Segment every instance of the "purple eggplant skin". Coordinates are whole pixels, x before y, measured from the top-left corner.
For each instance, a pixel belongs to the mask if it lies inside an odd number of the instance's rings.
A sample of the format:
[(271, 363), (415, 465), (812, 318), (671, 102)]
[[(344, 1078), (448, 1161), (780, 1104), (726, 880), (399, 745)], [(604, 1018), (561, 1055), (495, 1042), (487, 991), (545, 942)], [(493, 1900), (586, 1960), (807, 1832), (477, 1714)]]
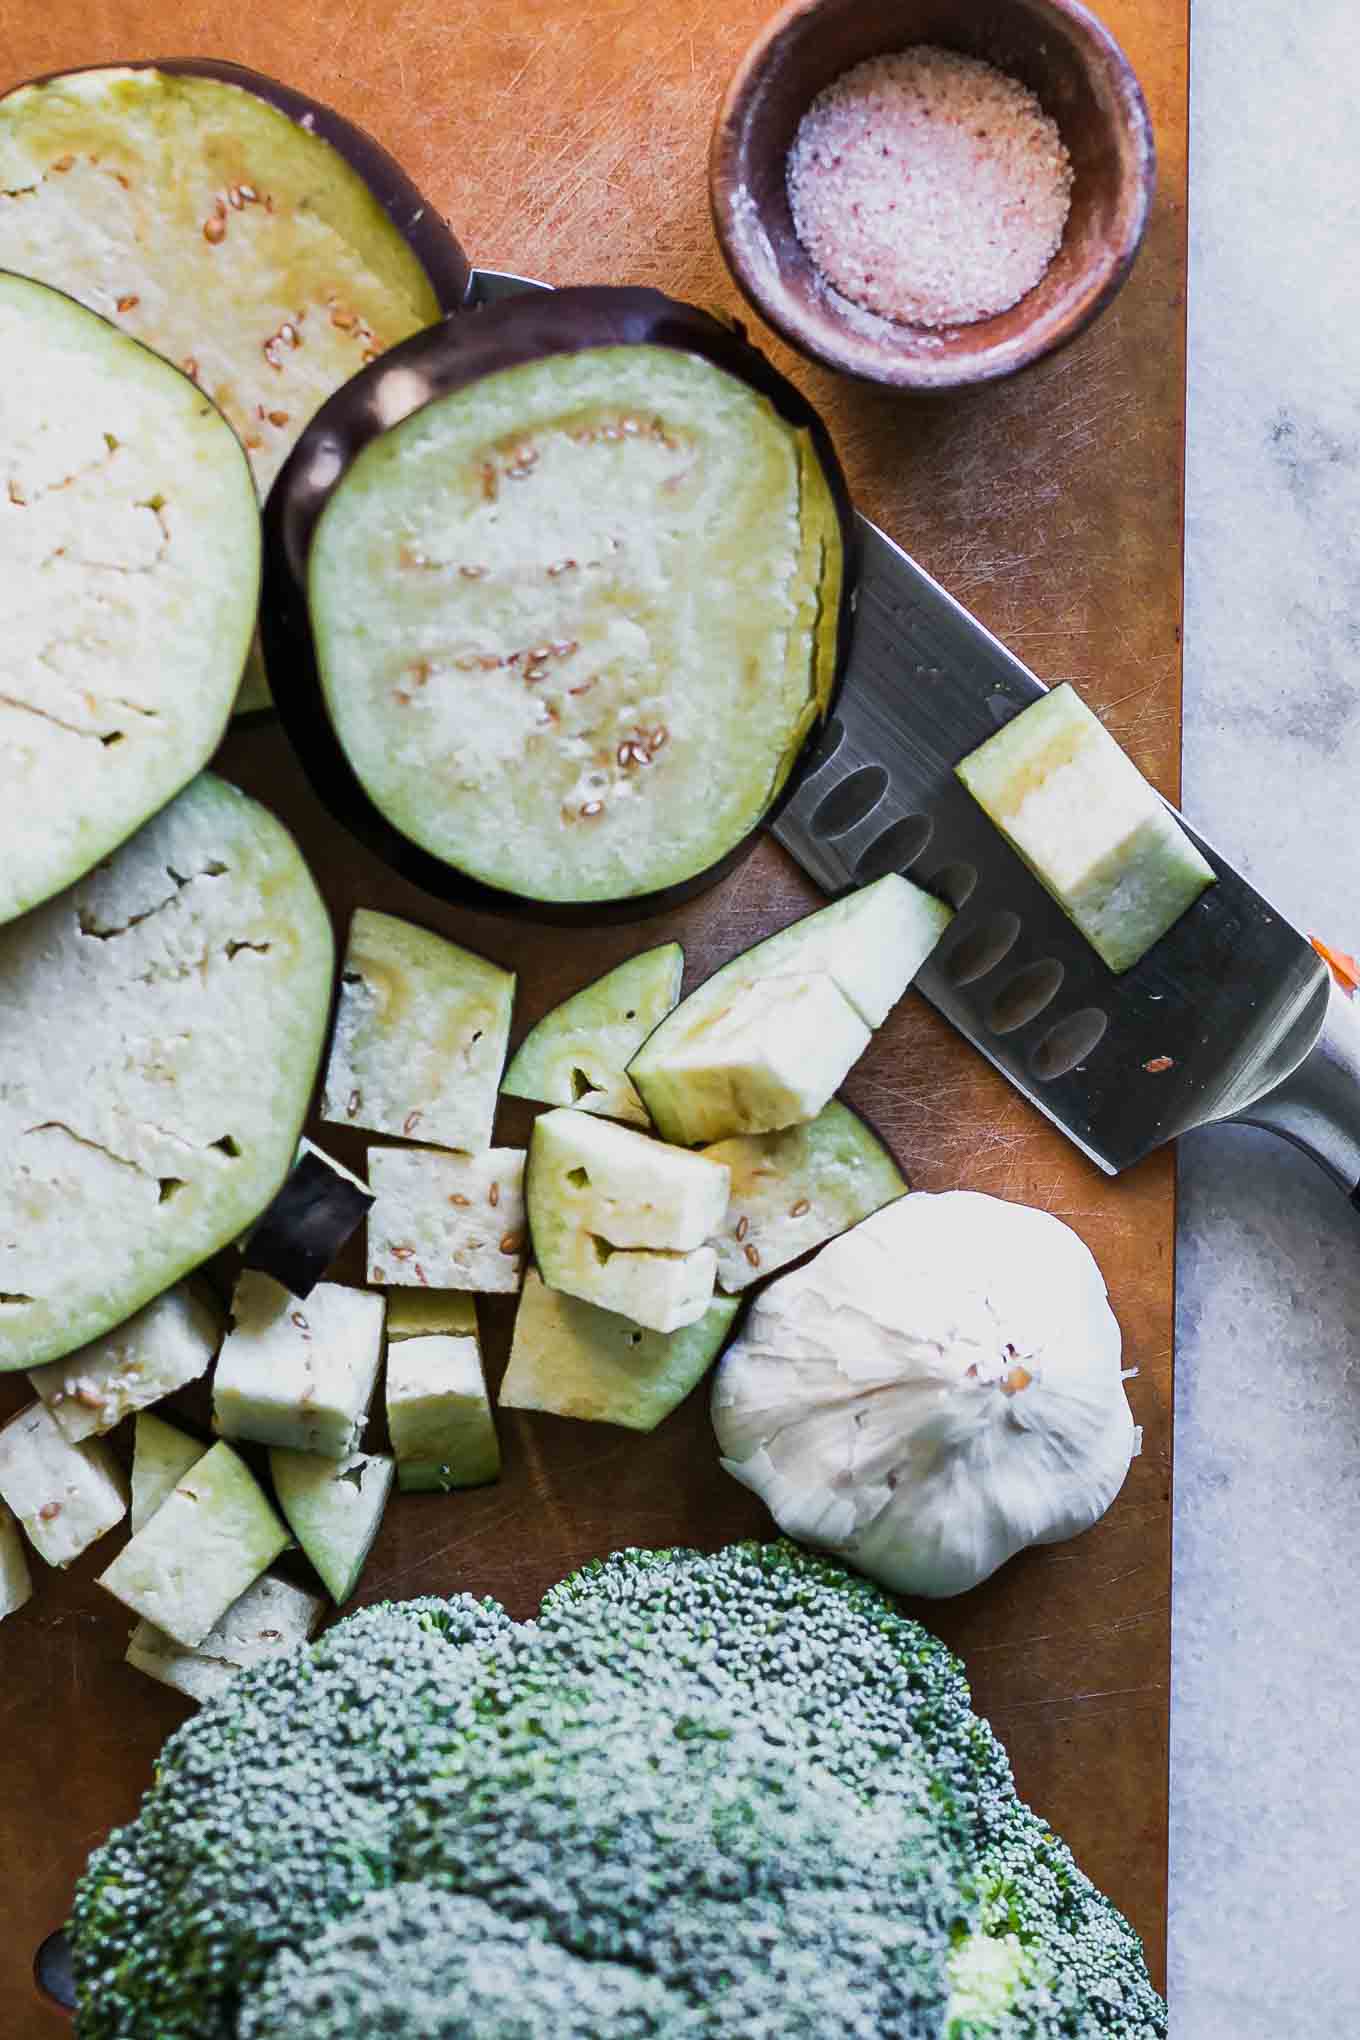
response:
[(557, 925), (602, 925), (638, 921), (676, 906), (717, 884), (749, 855), (759, 837), (796, 790), (800, 775), (797, 764), (758, 825), (716, 863), (676, 885), (650, 893), (578, 904), (535, 900), (474, 881), (420, 847), (395, 828), (368, 797), (337, 739), (321, 687), (306, 599), (308, 553), (319, 517), (350, 464), (372, 440), (430, 402), (498, 372), (552, 355), (626, 345), (666, 346), (703, 358), (755, 388), (790, 425), (806, 430), (829, 483), (841, 531), (845, 568), (837, 627), (836, 678), (825, 714), (809, 733), (801, 756), (811, 756), (832, 713), (850, 649), (858, 555), (857, 528), (844, 475), (826, 427), (806, 398), (747, 340), (743, 327), (647, 287), (580, 286), (548, 292), (525, 292), (469, 314), (451, 317), (393, 347), (328, 399), (302, 435), (275, 483), (265, 508), (265, 562), (261, 633), (278, 715), (315, 793), (336, 821), (398, 873), (442, 900)]
[(471, 264), (462, 246), (439, 212), (426, 200), (392, 155), (364, 130), (322, 102), (297, 89), (230, 60), (190, 57), (120, 60), (59, 70), (22, 82), (22, 86), (39, 86), (86, 71), (151, 70), (174, 76), (199, 76), (237, 87), (267, 102), (299, 125), (331, 145), (365, 183), (425, 271), (443, 312), (459, 310), (468, 300), (472, 279)]
[(294, 1295), (304, 1300), (366, 1217), (376, 1197), (330, 1167), (324, 1158), (310, 1152), (303, 1154), (255, 1226), (243, 1249), (243, 1266), (268, 1274)]

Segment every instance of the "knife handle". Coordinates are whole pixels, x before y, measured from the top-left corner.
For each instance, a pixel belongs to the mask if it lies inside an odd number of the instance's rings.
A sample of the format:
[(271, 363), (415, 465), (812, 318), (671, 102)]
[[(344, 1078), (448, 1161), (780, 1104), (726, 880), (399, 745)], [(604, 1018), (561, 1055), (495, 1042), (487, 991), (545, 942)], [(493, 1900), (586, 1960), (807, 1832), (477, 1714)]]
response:
[(1235, 1116), (1240, 1122), (1272, 1130), (1312, 1156), (1343, 1189), (1360, 1210), (1360, 1001), (1348, 997), (1332, 980), (1323, 1024), (1307, 1055), (1286, 1078)]

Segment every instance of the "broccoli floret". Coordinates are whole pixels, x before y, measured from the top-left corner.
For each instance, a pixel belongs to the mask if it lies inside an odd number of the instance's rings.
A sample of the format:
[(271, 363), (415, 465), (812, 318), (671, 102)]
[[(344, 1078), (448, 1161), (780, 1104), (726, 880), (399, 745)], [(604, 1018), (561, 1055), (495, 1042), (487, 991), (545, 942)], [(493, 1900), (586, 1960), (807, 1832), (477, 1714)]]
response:
[(400, 1885), (370, 1897), (301, 1952), (286, 1947), (277, 1956), (239, 2018), (238, 2040), (356, 2040), (356, 2036), (379, 2035), (388, 2040), (593, 2040), (605, 2033), (615, 2040), (686, 2040), (695, 2030), (689, 2008), (656, 1978), (625, 1966), (581, 1958), (553, 1942), (535, 1925), (506, 1918), (483, 1901), (412, 1885)]
[(830, 2040), (1156, 2040), (1167, 2028), (1133, 1931), (1078, 1871), (1065, 1847), (1016, 1797), (1005, 1752), (972, 1710), (963, 1672), (948, 1650), (875, 1588), (787, 1544), (695, 1552), (625, 1553), (580, 1572), (549, 1593), (538, 1622), (514, 1625), (491, 1603), (425, 1601), (372, 1609), (341, 1623), (314, 1647), (245, 1675), (169, 1741), (139, 1818), (95, 1852), (72, 1919), (82, 2040), (322, 2040), (359, 2031), (408, 2040), (536, 2040), (551, 2033), (605, 2040)]

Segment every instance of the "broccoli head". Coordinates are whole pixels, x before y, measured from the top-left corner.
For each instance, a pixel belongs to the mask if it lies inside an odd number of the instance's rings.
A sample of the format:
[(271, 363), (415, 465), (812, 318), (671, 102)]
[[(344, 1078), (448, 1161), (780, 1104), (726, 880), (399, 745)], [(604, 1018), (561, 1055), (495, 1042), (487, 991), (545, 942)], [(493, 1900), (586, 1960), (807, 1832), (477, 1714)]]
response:
[(360, 2031), (406, 2040), (633, 2040), (831, 2040), (1159, 2040), (1167, 2026), (1133, 1930), (1078, 1870), (1066, 1848), (1016, 1796), (1004, 1750), (972, 1710), (962, 1671), (947, 1649), (874, 1587), (784, 1542), (718, 1552), (623, 1553), (578, 1573), (549, 1593), (538, 1621), (514, 1625), (492, 1604), (462, 1599), (381, 1605), (339, 1623), (317, 1645), (244, 1675), (169, 1741), (139, 1817), (96, 1852), (78, 1890), (72, 1928), (82, 2040), (331, 2040)]

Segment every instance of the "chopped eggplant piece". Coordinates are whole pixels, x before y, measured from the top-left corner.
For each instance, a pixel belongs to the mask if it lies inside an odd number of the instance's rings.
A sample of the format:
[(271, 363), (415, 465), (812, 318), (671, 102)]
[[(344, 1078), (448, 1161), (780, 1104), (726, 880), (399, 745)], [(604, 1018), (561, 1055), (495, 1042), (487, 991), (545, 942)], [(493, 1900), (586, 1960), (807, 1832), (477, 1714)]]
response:
[(438, 1335), (458, 1337), (476, 1336), (478, 1330), (474, 1298), (471, 1294), (452, 1290), (395, 1288), (388, 1293), (386, 1326), (388, 1345), (410, 1338)]
[(298, 1298), (306, 1299), (366, 1216), (374, 1201), (372, 1190), (352, 1172), (304, 1138), (291, 1174), (241, 1246), (246, 1266), (271, 1276)]
[(526, 1037), (511, 1062), (501, 1086), (502, 1094), (554, 1105), (567, 1106), (645, 1128), (649, 1123), (647, 1111), (625, 1072), (627, 1063), (679, 999), (684, 959), (679, 943), (667, 943), (637, 955), (581, 989), (542, 1018)]
[(546, 1280), (552, 1281), (542, 1261), (545, 1248), (563, 1232), (596, 1234), (614, 1248), (686, 1251), (703, 1244), (717, 1228), (728, 1204), (729, 1178), (723, 1166), (630, 1129), (589, 1117), (569, 1108), (559, 1108), (538, 1116), (531, 1137), (528, 1203), (535, 1255)]
[(499, 1079), (505, 1058), (515, 989), (515, 975), (439, 936), (389, 915), (361, 909), (352, 917), (325, 1088), (323, 1115), (329, 1121), (467, 1152), (481, 1152), (490, 1146)]
[(300, 443), (269, 506), (268, 586), (263, 621), (270, 659), (291, 675), (280, 709), (305, 768), (333, 812), (408, 876), (444, 897), (530, 905), (543, 917), (632, 917), (712, 883), (752, 842), (828, 710), (848, 637), (845, 570), (848, 500), (831, 445), (810, 407), (737, 333), (707, 314), (647, 290), (592, 288), (516, 297), (409, 342), (333, 398)]
[(342, 1459), (353, 1453), (362, 1435), (381, 1364), (385, 1300), (367, 1291), (329, 1283), (316, 1284), (304, 1305), (271, 1277), (252, 1269), (240, 1276), (231, 1306), (232, 1324), (223, 1345), (214, 1380), (214, 1428), (222, 1435)]
[(137, 1414), (134, 1430), (134, 1452), (131, 1481), (131, 1506), (130, 1527), (134, 1536), (143, 1528), (175, 1488), (182, 1476), (206, 1454), (208, 1447), (151, 1412), (144, 1411)]
[(204, 776), (81, 883), (0, 934), (0, 1372), (42, 1365), (96, 1339), (241, 1233), (271, 1199), (292, 1162), (324, 1035), (334, 957), (328, 916), (294, 842), (268, 811), (209, 774)]
[(596, 1236), (570, 1235), (552, 1263), (552, 1285), (654, 1331), (667, 1334), (702, 1319), (713, 1299), (717, 1259), (708, 1245), (685, 1252), (650, 1250), (613, 1250)]
[(128, 1484), (108, 1445), (95, 1438), (72, 1444), (63, 1434), (44, 1405), (35, 1402), (0, 1428), (0, 1501), (10, 1507), (38, 1554), (51, 1566), (64, 1568), (117, 1524), (128, 1511)]
[(668, 1335), (645, 1329), (614, 1312), (551, 1289), (530, 1269), (517, 1315), (511, 1355), (499, 1398), (501, 1407), (536, 1410), (573, 1418), (611, 1423), (642, 1432), (654, 1429), (693, 1389), (719, 1353), (741, 1305), (736, 1298), (714, 1297), (701, 1319)]
[(871, 1042), (871, 1033), (829, 975), (818, 972), (761, 979), (745, 986), (704, 1025), (678, 1041), (649, 1081), (649, 1094), (659, 1118), (680, 1126), (686, 1142), (720, 1139), (736, 1129), (754, 1134), (802, 1124), (816, 1117)]
[(185, 1648), (145, 1618), (135, 1628), (124, 1656), (127, 1664), (200, 1704), (217, 1696), (243, 1671), (289, 1653), (314, 1635), (325, 1609), (322, 1598), (265, 1573), (224, 1614), (196, 1649)]
[(957, 776), (1110, 969), (1118, 974), (1133, 966), (1215, 880), (1213, 869), (1100, 720), (1068, 684), (1062, 684), (1025, 709), (957, 766)]
[(544, 1282), (665, 1334), (702, 1318), (711, 1300), (717, 1261), (705, 1243), (720, 1225), (728, 1202), (729, 1178), (723, 1167), (625, 1128), (562, 1107), (539, 1116), (532, 1131), (527, 1187), (527, 1208), (535, 1258)]
[[(877, 1029), (906, 989), (952, 919), (952, 910), (902, 877), (892, 873), (798, 921), (722, 966), (666, 1017), (629, 1065), (628, 1073), (664, 1139), (689, 1144), (770, 1128), (765, 1087), (776, 1090), (776, 1065), (785, 1053), (784, 1031), (796, 1025), (796, 1003), (785, 1014), (781, 1000), (800, 1001), (808, 978), (829, 978), (865, 1029)], [(733, 1035), (750, 1056), (740, 1088), (734, 1088), (721, 1055)], [(853, 1038), (848, 1020), (838, 1011), (836, 1030), (842, 1056)], [(808, 1026), (807, 1054), (820, 1054), (820, 1027)], [(839, 1076), (805, 1116), (812, 1119), (840, 1080)], [(759, 1006), (748, 997), (757, 986), (765, 1014), (755, 1021)], [(745, 1115), (753, 1109), (761, 1115), (755, 1124)], [(709, 1059), (710, 1043), (720, 1051)]]
[(395, 1468), (391, 1456), (356, 1454), (338, 1463), (296, 1451), (275, 1449), (270, 1452), (270, 1470), (279, 1502), (297, 1540), (337, 1605), (351, 1598), (375, 1540), (392, 1487)]
[(480, 1293), (514, 1294), (520, 1286), (525, 1239), (524, 1150), (495, 1148), (471, 1157), (419, 1149), (368, 1149), (368, 1169), (377, 1200), (368, 1222), (368, 1281), (378, 1284), (460, 1289)]
[[(0, 274), (0, 656), (0, 923), (14, 919), (80, 878), (193, 779), (217, 746), (229, 716), (256, 620), (260, 570), (259, 520), (247, 465), (229, 425), (184, 375), (68, 297), (24, 277)], [(24, 206), (0, 199), (0, 252), (4, 223)]]
[(222, 1616), (289, 1544), (289, 1535), (244, 1462), (225, 1442), (216, 1444), (182, 1477), (168, 1497), (97, 1582), (125, 1605), (186, 1648), (198, 1648)]
[(0, 1500), (0, 1620), (16, 1612), (28, 1602), (32, 1595), (32, 1581), (22, 1537), (15, 1517), (4, 1502)]
[(437, 1334), (402, 1338), (388, 1348), (386, 1396), (390, 1438), (397, 1465), (398, 1484), (403, 1491), (443, 1491), (486, 1484), (499, 1477), (500, 1451), (487, 1392), (474, 1315), (471, 1335)]
[[(440, 217), (375, 141), (320, 103), (235, 64), (188, 62), (106, 67), (55, 75), (18, 87), (0, 99), (0, 265), (65, 290), (182, 369), (220, 406), (245, 449), (261, 501), (310, 416), (366, 361), (464, 302), (470, 273), (464, 253)], [(240, 710), (268, 706), (268, 688), (257, 647), (241, 690)]]
[(216, 1355), (222, 1334), (222, 1315), (193, 1286), (181, 1282), (118, 1327), (58, 1362), (31, 1371), (30, 1380), (66, 1438), (72, 1442), (111, 1431), (126, 1415), (142, 1410), (203, 1375)]
[(834, 1099), (811, 1122), (781, 1131), (727, 1138), (704, 1150), (706, 1158), (723, 1163), (730, 1171), (731, 1195), (723, 1226), (712, 1242), (718, 1255), (718, 1283), (733, 1294), (841, 1233), (906, 1192), (909, 1187), (885, 1145), (853, 1111)]

